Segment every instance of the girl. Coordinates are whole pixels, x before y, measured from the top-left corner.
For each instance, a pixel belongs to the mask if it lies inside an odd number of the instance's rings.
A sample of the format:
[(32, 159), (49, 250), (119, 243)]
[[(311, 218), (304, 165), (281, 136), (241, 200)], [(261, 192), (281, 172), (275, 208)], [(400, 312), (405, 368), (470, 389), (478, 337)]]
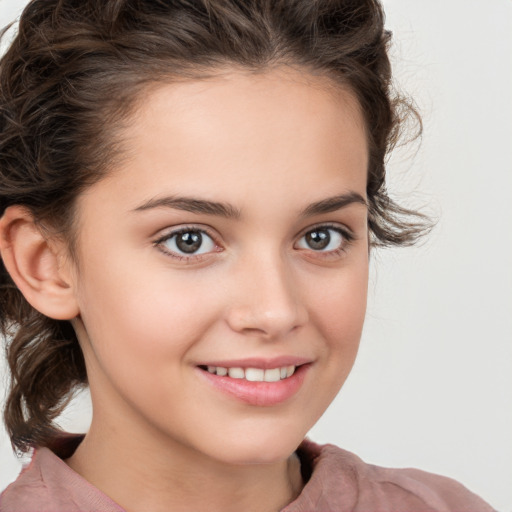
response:
[[(331, 511), (492, 510), (488, 505), (454, 481), (415, 470), (393, 470), (367, 465), (347, 451), (303, 440), (338, 392), (354, 363), (365, 315), (369, 257), (373, 245), (409, 245), (428, 229), (424, 218), (395, 204), (386, 194), (384, 158), (396, 141), (402, 119), (414, 112), (403, 99), (392, 95), (387, 47), (389, 40), (380, 6), (374, 1), (303, 1), (33, 0), (23, 13), (17, 37), (2, 60), (0, 75), (1, 99), (0, 184), (1, 322), (7, 344), (11, 383), (4, 419), (14, 447), (22, 453), (35, 448), (31, 462), (0, 497), (1, 511), (158, 511), (168, 510)], [(89, 385), (93, 406), (93, 423), (85, 436), (66, 436), (53, 422), (77, 387)]]

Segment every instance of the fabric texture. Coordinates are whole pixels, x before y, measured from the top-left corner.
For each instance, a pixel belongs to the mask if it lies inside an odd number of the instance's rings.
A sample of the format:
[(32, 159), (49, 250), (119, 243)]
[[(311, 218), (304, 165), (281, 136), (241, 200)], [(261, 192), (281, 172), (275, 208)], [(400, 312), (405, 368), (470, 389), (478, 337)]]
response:
[[(415, 469), (390, 469), (367, 464), (355, 455), (332, 445), (321, 445), (305, 440), (297, 450), (301, 463), (301, 468), (306, 485), (298, 498), (284, 508), (281, 512), (493, 512), (492, 508), (476, 495), (454, 480)], [(0, 496), (0, 512), (125, 512), (122, 508), (65, 464), (64, 459), (70, 457), (84, 436), (70, 435), (60, 439), (52, 449), (46, 448), (36, 449), (29, 464), (24, 467), (16, 481), (9, 485)]]

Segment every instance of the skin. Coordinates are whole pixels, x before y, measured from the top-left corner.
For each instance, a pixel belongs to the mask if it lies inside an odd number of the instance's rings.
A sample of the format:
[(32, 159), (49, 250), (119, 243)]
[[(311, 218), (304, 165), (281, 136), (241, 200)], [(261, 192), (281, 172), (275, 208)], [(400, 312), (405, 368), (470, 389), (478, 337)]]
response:
[[(80, 313), (73, 321), (85, 357), (93, 404), (92, 427), (68, 464), (128, 511), (236, 510), (268, 511), (281, 509), (299, 494), (303, 485), (295, 449), (341, 388), (355, 360), (365, 315), (368, 272), (367, 207), (358, 201), (331, 212), (300, 215), (311, 204), (349, 192), (366, 198), (367, 145), (362, 117), (352, 94), (341, 89), (327, 90), (313, 77), (281, 67), (257, 75), (231, 70), (209, 80), (160, 85), (149, 93), (122, 135), (128, 155), (122, 165), (79, 197), (77, 207), (78, 242), (76, 262), (69, 261), (70, 287)], [(256, 357), (270, 358), (285, 355), (304, 357), (311, 363), (301, 387), (293, 397), (275, 406), (251, 406), (215, 389), (198, 376), (197, 364), (210, 360)], [(170, 195), (227, 203), (239, 213), (238, 218), (186, 211), (166, 206), (138, 209), (143, 204)], [(172, 240), (156, 242), (179, 227), (207, 230), (213, 240), (200, 255), (176, 257)], [(316, 250), (307, 245), (304, 234), (327, 224), (335, 249)], [(350, 243), (335, 229), (351, 232)]]

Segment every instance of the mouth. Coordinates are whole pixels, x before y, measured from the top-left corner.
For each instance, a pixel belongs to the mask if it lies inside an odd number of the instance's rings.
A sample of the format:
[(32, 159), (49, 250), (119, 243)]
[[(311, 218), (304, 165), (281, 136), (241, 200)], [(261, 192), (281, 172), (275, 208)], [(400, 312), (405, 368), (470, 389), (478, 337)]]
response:
[(253, 361), (244, 366), (240, 360), (237, 365), (203, 364), (196, 367), (199, 375), (208, 386), (230, 399), (254, 406), (273, 406), (281, 404), (289, 400), (298, 393), (311, 366), (311, 362), (293, 361), (298, 364), (268, 363), (259, 363)]
[(233, 379), (242, 379), (251, 382), (277, 382), (289, 378), (295, 373), (297, 366), (293, 365), (290, 365), (267, 369), (252, 367), (245, 368), (241, 367), (229, 367), (205, 365), (200, 365), (199, 368), (211, 374), (223, 377), (226, 376)]

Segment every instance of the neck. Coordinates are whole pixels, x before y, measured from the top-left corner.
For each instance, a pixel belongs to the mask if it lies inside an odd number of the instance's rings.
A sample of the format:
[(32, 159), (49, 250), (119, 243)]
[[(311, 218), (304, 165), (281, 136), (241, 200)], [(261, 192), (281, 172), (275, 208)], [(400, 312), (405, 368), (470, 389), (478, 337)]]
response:
[(234, 511), (263, 512), (278, 511), (296, 498), (303, 489), (299, 458), (294, 454), (286, 460), (265, 464), (231, 465), (212, 459), (181, 443), (171, 442), (160, 434), (143, 437), (107, 428), (104, 422), (93, 420), (90, 430), (71, 458), (66, 461), (69, 466), (128, 512), (143, 510), (151, 512), (203, 510), (229, 512)]

